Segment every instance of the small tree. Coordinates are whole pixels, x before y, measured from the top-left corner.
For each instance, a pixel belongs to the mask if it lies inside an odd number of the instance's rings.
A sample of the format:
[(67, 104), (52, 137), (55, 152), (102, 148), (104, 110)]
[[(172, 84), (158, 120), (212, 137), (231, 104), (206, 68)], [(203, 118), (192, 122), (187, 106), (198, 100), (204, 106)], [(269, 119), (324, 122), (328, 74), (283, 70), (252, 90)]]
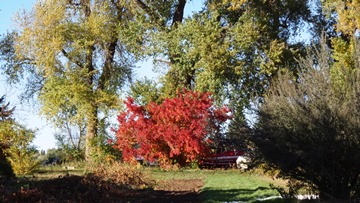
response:
[(215, 136), (220, 133), (221, 126), (226, 120), (230, 118), (228, 108), (214, 108), (212, 105), (212, 100), (209, 93), (202, 93), (187, 91), (184, 92), (171, 99), (166, 99), (160, 104), (151, 103), (146, 106), (140, 106), (135, 104), (132, 98), (128, 98), (125, 102), (127, 109), (118, 116), (119, 126), (116, 132), (116, 147), (122, 151), (124, 160), (129, 162), (134, 160), (138, 156), (144, 157), (144, 159), (151, 161), (157, 159), (161, 165), (177, 164), (183, 166), (195, 161), (200, 157), (206, 153), (208, 149), (207, 140), (210, 140), (210, 135)]
[(37, 158), (38, 153), (35, 147), (31, 145), (31, 143), (35, 137), (35, 132), (26, 128), (18, 123), (13, 122), (9, 122), (2, 126), (2, 129), (0, 129), (0, 137), (6, 137), (8, 147), (4, 151), (4, 152), (14, 171), (18, 175), (28, 174), (38, 167), (40, 163)]
[[(36, 159), (35, 154), (37, 153), (36, 148), (30, 145), (35, 136), (35, 132), (31, 130), (27, 129), (23, 126), (14, 121), (11, 116), (15, 108), (9, 109), (9, 103), (0, 106), (0, 175), (11, 176), (15, 174), (25, 174), (29, 173), (38, 166), (38, 162)], [(0, 104), (4, 103), (6, 97), (2, 96), (0, 99)]]
[(302, 68), (297, 79), (288, 73), (279, 76), (267, 94), (263, 103), (259, 108), (259, 119), (253, 140), (264, 158), (270, 166), (280, 169), (280, 176), (302, 181), (320, 193), (320, 199), (330, 199), (347, 200), (359, 197), (360, 185), (360, 105), (360, 77), (359, 50), (355, 56), (356, 68), (350, 70), (346, 68), (336, 70), (337, 75), (333, 75), (332, 60), (327, 48), (324, 44), (322, 49), (318, 50), (300, 63)]
[[(4, 151), (7, 147), (8, 149), (7, 143), (6, 143), (4, 138), (0, 136), (0, 175), (11, 176), (15, 175), (14, 174), (10, 164), (6, 158)], [(12, 115), (14, 108), (9, 110), (8, 108), (9, 104), (10, 103), (4, 104), (3, 104), (5, 101), (5, 96), (1, 96), (3, 97), (0, 97), (0, 128), (3, 129), (4, 122), (5, 122), (8, 120), (10, 120), (10, 116)]]

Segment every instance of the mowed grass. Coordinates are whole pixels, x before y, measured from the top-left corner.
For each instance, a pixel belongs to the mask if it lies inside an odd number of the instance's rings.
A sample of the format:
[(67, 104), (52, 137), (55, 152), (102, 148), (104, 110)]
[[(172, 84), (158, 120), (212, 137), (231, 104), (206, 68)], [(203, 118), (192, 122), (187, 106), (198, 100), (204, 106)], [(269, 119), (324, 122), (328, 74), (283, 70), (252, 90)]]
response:
[(233, 170), (231, 171), (218, 171), (214, 173), (210, 173), (205, 180), (205, 184), (201, 191), (200, 196), (202, 202), (229, 202), (233, 201), (252, 202), (256, 202), (265, 197), (277, 196), (280, 194), (275, 190), (270, 188), (270, 184), (274, 184), (278, 185), (281, 182), (271, 180), (270, 178), (254, 174), (246, 173), (241, 173), (238, 171)]
[(150, 177), (156, 180), (160, 180), (179, 179), (203, 179), (204, 185), (200, 192), (200, 198), (201, 202), (213, 203), (217, 202), (282, 202), (282, 199), (274, 199), (265, 201), (261, 200), (267, 197), (279, 196), (279, 193), (275, 190), (270, 188), (270, 183), (279, 186), (285, 186), (286, 182), (282, 180), (275, 180), (265, 175), (247, 172), (245, 173), (235, 169), (227, 170), (191, 170), (169, 171), (163, 171), (156, 169), (145, 169), (146, 173), (150, 175)]

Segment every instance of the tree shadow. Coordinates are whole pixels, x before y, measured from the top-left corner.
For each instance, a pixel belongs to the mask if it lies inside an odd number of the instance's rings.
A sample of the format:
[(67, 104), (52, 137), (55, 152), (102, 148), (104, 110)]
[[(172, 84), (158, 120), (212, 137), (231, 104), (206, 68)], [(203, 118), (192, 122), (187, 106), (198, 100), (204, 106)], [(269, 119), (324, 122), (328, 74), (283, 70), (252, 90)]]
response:
[(164, 202), (183, 202), (187, 203), (199, 202), (198, 193), (194, 191), (176, 191), (154, 190), (152, 188), (138, 189), (134, 189), (125, 184), (114, 183), (111, 181), (107, 181), (101, 180), (96, 177), (87, 177), (71, 175), (58, 176), (60, 177), (45, 180), (35, 179), (15, 179), (1, 182), (0, 189), (0, 202), (51, 202), (55, 203), (66, 202), (72, 203), (73, 202), (120, 202), (118, 203), (127, 202), (141, 203), (146, 202), (155, 202), (159, 203)]
[[(258, 187), (254, 189), (232, 189), (228, 190), (216, 188), (210, 188), (204, 187), (206, 188), (203, 188), (200, 194), (200, 200), (203, 202), (219, 202), (230, 201), (251, 202), (280, 202), (284, 202), (279, 199), (280, 198), (275, 199), (263, 200), (261, 201), (258, 199), (260, 194), (268, 194), (269, 190), (270, 191), (274, 190), (268, 187)], [(268, 195), (267, 196), (263, 196), (263, 198), (268, 197)]]

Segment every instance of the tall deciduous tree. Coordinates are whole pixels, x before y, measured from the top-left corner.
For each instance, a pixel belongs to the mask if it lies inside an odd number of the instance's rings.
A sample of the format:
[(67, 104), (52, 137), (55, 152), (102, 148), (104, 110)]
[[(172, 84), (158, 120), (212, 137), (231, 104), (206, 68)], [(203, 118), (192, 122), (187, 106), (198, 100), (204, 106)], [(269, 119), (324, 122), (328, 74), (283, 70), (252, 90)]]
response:
[(106, 112), (117, 104), (120, 89), (130, 77), (134, 58), (127, 50), (127, 47), (123, 45), (120, 36), (122, 30), (132, 18), (125, 6), (126, 1), (116, 0), (101, 1), (79, 0), (47, 0), (38, 1), (31, 11), (18, 14), (17, 19), (21, 31), (5, 38), (6, 43), (2, 43), (9, 48), (2, 52), (9, 55), (7, 62), (3, 67), (11, 79), (20, 79), (28, 76), (28, 91), (30, 95), (36, 93), (42, 106), (41, 112), (50, 119), (57, 117), (63, 113), (71, 115), (71, 119), (75, 122), (84, 119), (86, 123), (86, 159), (91, 156), (91, 143), (97, 135), (99, 120), (99, 112)]
[(338, 17), (337, 20), (336, 28), (338, 32), (341, 32), (343, 36), (354, 36), (359, 28), (360, 22), (360, 17), (358, 14), (360, 10), (360, 1), (356, 0), (325, 0), (324, 2), (323, 0), (324, 6), (324, 11), (327, 12), (335, 11), (336, 12)]
[(222, 103), (228, 100), (240, 121), (244, 118), (243, 110), (248, 105), (252, 96), (261, 96), (279, 70), (289, 68), (296, 71), (296, 59), (304, 54), (304, 47), (302, 43), (298, 43), (293, 40), (300, 32), (300, 27), (311, 22), (312, 16), (308, 2), (291, 0), (281, 1), (203, 1), (204, 9), (190, 17), (184, 17), (184, 10), (187, 0), (160, 1), (138, 0), (132, 4), (138, 20), (129, 26), (129, 30), (134, 30), (126, 34), (142, 33), (143, 38), (136, 38), (137, 42), (142, 40), (141, 53), (148, 54), (155, 57), (155, 62), (167, 66), (167, 71), (161, 81), (163, 96), (174, 95), (178, 88), (186, 88), (206, 92), (213, 92), (217, 102)]
[(358, 14), (360, 10), (360, 3), (358, 0), (352, 1), (347, 0), (343, 1), (337, 0), (327, 0), (323, 1), (324, 7), (323, 12), (329, 19), (336, 17), (334, 24), (334, 28), (336, 32), (336, 36), (331, 38), (331, 46), (333, 50), (333, 57), (335, 61), (334, 66), (332, 70), (333, 74), (332, 73), (333, 77), (337, 78), (339, 85), (342, 85), (343, 76), (342, 72), (346, 70), (347, 71), (351, 71), (355, 69), (356, 61), (353, 61), (353, 55), (356, 54), (356, 47), (359, 40), (358, 35), (360, 23), (360, 18)]

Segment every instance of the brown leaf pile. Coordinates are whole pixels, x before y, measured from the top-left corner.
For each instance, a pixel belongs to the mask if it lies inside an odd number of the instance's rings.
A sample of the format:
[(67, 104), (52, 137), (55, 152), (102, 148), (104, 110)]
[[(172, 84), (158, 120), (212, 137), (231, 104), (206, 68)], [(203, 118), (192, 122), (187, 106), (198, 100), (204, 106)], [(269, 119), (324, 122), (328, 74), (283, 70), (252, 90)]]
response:
[(98, 167), (88, 174), (83, 176), (65, 174), (56, 178), (42, 180), (35, 177), (27, 180), (5, 179), (0, 179), (0, 202), (66, 202), (70, 203), (75, 202), (154, 202), (198, 202), (198, 191), (202, 184), (202, 180), (172, 181), (162, 182), (155, 186), (155, 182), (151, 179), (147, 178), (139, 171), (127, 166), (102, 166)]

